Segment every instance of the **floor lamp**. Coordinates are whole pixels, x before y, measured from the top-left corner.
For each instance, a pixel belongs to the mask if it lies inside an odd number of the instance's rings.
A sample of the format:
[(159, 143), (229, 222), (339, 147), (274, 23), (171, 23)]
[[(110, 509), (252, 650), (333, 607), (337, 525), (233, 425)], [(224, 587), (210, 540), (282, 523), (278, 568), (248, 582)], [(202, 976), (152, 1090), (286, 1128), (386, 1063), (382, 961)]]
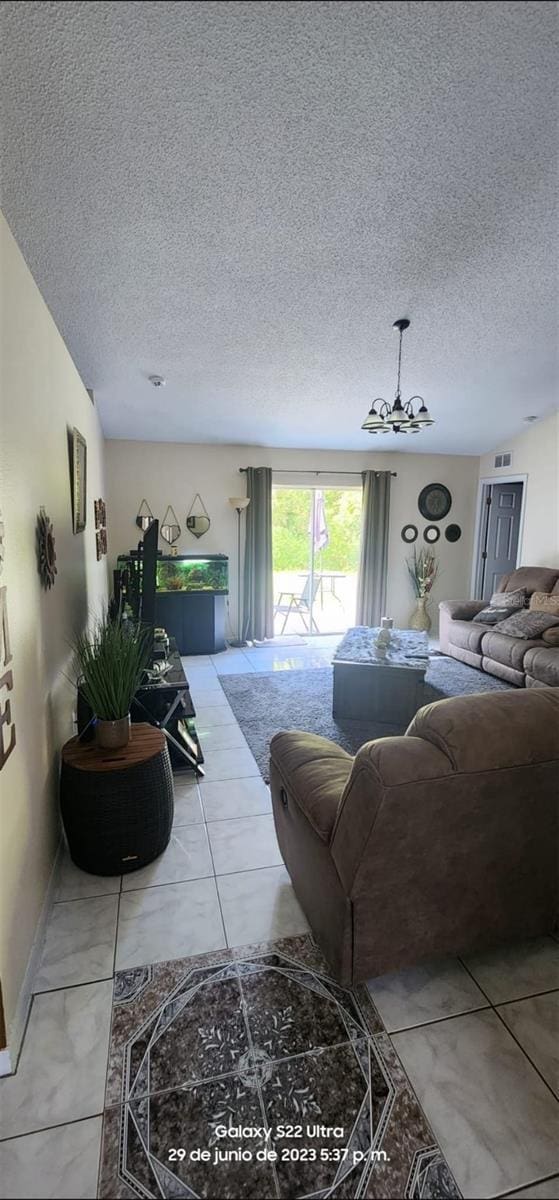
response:
[(250, 499), (246, 497), (229, 497), (229, 504), (236, 510), (238, 519), (237, 540), (237, 623), (238, 635), (236, 639), (231, 641), (230, 645), (234, 647), (242, 647), (247, 644), (243, 637), (243, 631), (241, 605), (241, 519), (243, 511), (249, 506)]

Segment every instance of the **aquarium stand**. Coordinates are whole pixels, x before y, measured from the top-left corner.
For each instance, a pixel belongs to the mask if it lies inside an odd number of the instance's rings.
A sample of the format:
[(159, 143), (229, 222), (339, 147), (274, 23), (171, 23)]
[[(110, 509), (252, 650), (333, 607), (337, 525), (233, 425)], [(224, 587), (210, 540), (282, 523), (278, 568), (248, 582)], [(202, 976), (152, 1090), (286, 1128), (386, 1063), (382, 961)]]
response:
[(157, 625), (165, 628), (170, 637), (175, 639), (180, 655), (214, 654), (226, 648), (225, 637), (225, 595), (208, 592), (177, 591), (177, 592), (156, 592), (155, 612)]
[(226, 555), (206, 555), (160, 556), (157, 561), (157, 585), (155, 597), (155, 623), (165, 629), (175, 640), (180, 655), (214, 654), (226, 648), (225, 637), (226, 602), (228, 594), (228, 559)]

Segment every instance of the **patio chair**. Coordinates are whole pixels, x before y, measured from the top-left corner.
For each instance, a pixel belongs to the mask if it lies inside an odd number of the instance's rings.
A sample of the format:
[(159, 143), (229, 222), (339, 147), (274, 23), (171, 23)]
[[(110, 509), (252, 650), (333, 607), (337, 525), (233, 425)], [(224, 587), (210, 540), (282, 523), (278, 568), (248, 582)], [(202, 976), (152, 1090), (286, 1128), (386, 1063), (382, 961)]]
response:
[[(274, 607), (274, 619), (277, 614), (284, 614), (284, 619), (280, 635), (284, 633), (289, 616), (293, 613), (300, 616), (307, 633), (314, 632), (318, 634), (320, 631), (314, 619), (311, 615), (311, 578), (309, 574), (300, 593), (292, 591), (281, 591)], [(316, 598), (321, 583), (320, 576), (314, 576), (312, 592), (312, 603)]]

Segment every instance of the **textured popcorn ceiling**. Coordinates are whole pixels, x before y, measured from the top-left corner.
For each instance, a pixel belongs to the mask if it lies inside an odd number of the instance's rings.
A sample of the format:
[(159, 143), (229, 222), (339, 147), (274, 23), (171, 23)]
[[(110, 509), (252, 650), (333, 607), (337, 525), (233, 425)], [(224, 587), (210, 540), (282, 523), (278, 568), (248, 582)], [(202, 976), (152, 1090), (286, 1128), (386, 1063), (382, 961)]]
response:
[[(554, 300), (557, 232), (552, 208), (555, 162), (556, 5), (549, 3), (20, 3), (1, 5), (3, 126), (2, 207), (86, 383), (94, 389), (105, 432), (109, 437), (297, 446), (481, 453), (523, 429), (522, 416), (547, 412), (554, 402)], [(372, 397), (393, 395), (397, 344), (391, 321), (404, 314), (413, 320), (404, 343), (403, 393), (424, 393), (438, 423), (415, 438), (372, 438), (359, 429)], [(152, 371), (167, 376), (167, 387), (156, 392), (146, 380)]]

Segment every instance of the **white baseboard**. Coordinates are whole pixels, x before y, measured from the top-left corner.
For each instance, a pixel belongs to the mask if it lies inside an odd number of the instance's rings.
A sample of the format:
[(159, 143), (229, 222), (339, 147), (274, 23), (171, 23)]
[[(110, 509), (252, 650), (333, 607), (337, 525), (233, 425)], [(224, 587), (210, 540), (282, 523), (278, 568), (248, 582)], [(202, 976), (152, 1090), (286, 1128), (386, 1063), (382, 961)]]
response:
[(0, 1076), (12, 1074), (16, 1071), (33, 995), (33, 986), (35, 977), (41, 958), (47, 926), (54, 900), (58, 865), (63, 843), (61, 838), (55, 857), (36, 930), (23, 982), (20, 991), (14, 1015), (7, 1032), (8, 1046), (0, 1052)]

